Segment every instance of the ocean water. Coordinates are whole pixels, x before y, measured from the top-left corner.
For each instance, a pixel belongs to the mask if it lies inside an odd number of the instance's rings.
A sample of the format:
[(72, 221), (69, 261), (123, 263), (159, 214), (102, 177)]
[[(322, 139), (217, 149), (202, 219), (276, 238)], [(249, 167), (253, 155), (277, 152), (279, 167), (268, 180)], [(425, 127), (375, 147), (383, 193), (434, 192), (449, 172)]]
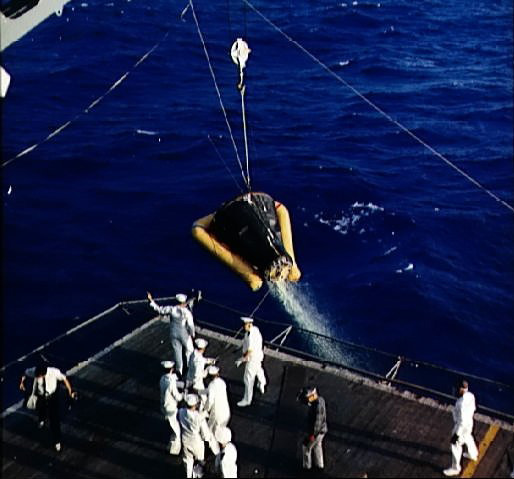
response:
[[(2, 102), (2, 163), (34, 144), (38, 147), (2, 167), (2, 328), (4, 364), (119, 301), (144, 298), (148, 289), (157, 297), (197, 288), (208, 298), (250, 313), (265, 293), (252, 293), (239, 278), (195, 244), (190, 232), (192, 223), (240, 192), (241, 176), (191, 12), (179, 17), (187, 2), (163, 1), (89, 0), (69, 3), (60, 17), (53, 16), (2, 53), (2, 65), (13, 77), (8, 95)], [(254, 191), (266, 191), (290, 210), (296, 256), (303, 275), (299, 285), (268, 295), (257, 314), (376, 348), (509, 383), (514, 376), (514, 215), (365, 103), (240, 1), (196, 1), (195, 8), (241, 156), (244, 152), (236, 69), (228, 52), (237, 36), (244, 36), (252, 50), (246, 72), (251, 178)], [(253, 2), (262, 13), (358, 91), (506, 202), (514, 205), (513, 182), (512, 1), (311, 1)], [(71, 124), (46, 142), (45, 137), (71, 119)], [(124, 323), (111, 324), (112, 332), (124, 333)], [(134, 64), (155, 45), (155, 50), (134, 69)], [(104, 97), (107, 90), (126, 72), (131, 72)], [(88, 112), (84, 111), (97, 97), (103, 99)]]

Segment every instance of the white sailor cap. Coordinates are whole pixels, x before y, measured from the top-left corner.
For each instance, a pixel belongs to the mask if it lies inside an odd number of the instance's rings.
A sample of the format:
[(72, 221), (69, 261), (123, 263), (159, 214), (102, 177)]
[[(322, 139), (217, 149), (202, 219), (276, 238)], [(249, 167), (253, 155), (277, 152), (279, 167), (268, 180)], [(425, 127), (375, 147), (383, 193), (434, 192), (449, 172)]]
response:
[(198, 349), (204, 349), (207, 347), (208, 343), (205, 339), (201, 338), (197, 338), (196, 340), (195, 338), (195, 344)]
[(253, 323), (253, 318), (249, 317), (243, 317), (245, 316), (241, 317), (241, 320), (245, 323)]
[(161, 364), (164, 368), (169, 369), (174, 367), (175, 366), (175, 362), (174, 361), (166, 360), (165, 361), (161, 361)]
[(208, 369), (208, 374), (213, 376), (218, 374), (219, 372), (219, 367), (218, 367), (214, 365), (210, 365)]
[(231, 431), (228, 427), (224, 427), (220, 426), (221, 427), (216, 428), (215, 435), (215, 439), (221, 444), (226, 444), (230, 442), (231, 441), (232, 435)]
[(197, 405), (198, 401), (198, 396), (195, 394), (187, 394), (185, 398), (186, 405), (191, 407)]
[(187, 300), (187, 295), (185, 294), (179, 293), (175, 295), (176, 300), (180, 303), (185, 303)]

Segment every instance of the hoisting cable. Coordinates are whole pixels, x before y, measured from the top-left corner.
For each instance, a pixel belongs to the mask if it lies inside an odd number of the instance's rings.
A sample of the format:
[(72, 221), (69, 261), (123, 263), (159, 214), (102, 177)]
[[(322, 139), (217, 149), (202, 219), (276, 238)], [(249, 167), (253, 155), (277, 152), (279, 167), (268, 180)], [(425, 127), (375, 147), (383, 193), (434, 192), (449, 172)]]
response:
[(207, 61), (208, 65), (221, 108), (229, 133), (236, 156), (237, 161), (239, 165), (243, 179), (250, 192), (249, 181), (245, 176), (243, 168), (241, 161), (228, 118), (227, 113), (222, 100), (220, 91), (217, 82), (216, 78), (205, 43), (203, 35), (201, 31), (192, 0), (189, 0), (191, 11), (197, 30)]
[(249, 158), (247, 134), (246, 114), (244, 97), (246, 89), (246, 85), (244, 85), (244, 69), (248, 60), (249, 54), (251, 50), (246, 42), (241, 38), (237, 38), (231, 48), (231, 55), (233, 62), (239, 67), (239, 82), (237, 86), (241, 96), (241, 101), (242, 115), (246, 165), (246, 172), (248, 189), (251, 190), (249, 168)]
[(241, 0), (247, 5), (267, 23), (288, 40), (319, 65), (338, 81), (348, 88), (371, 107), (431, 152), (477, 187), (508, 209), (514, 213), (514, 207), (479, 182), (435, 149), (398, 121), (393, 118), (330, 68), (312, 53), (286, 33), (278, 26), (255, 7), (252, 3), (247, 0)]
[(254, 309), (249, 316), (253, 318), (254, 315), (260, 307), (269, 294), (271, 290), (268, 288), (267, 292), (265, 294)]
[(244, 194), (244, 190), (243, 190), (230, 169), (222, 156), (213, 140), (209, 134), (208, 138), (215, 151), (217, 155), (224, 165), (237, 187), (241, 192), (243, 194)]
[(26, 155), (52, 138), (56, 136), (73, 123), (75, 123), (79, 118), (88, 113), (101, 102), (104, 98), (125, 81), (127, 77), (159, 47), (163, 43), (170, 33), (169, 29), (160, 40), (155, 44), (142, 56), (136, 61), (132, 67), (128, 70), (117, 80), (100, 96), (92, 102), (83, 110), (77, 114), (70, 120), (66, 122), (54, 130), (45, 138), (39, 142), (34, 144), (20, 152), (18, 154), (1, 164), (2, 168), (14, 161)]

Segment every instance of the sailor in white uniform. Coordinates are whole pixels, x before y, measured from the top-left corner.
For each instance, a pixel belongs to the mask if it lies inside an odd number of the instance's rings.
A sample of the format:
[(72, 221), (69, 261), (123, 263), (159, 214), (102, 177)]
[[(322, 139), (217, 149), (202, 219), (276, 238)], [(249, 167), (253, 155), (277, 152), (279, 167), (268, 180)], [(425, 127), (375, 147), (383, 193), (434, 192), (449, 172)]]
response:
[(227, 387), (225, 382), (219, 375), (219, 368), (213, 365), (208, 368), (208, 374), (212, 379), (207, 388), (207, 398), (205, 410), (209, 416), (208, 424), (212, 432), (215, 433), (218, 428), (226, 426), (229, 421), (231, 416), (227, 393)]
[(235, 362), (238, 367), (241, 363), (245, 363), (244, 381), (245, 387), (245, 391), (243, 399), (236, 404), (240, 407), (245, 407), (250, 405), (252, 401), (255, 378), (257, 377), (259, 390), (263, 395), (265, 391), (266, 381), (264, 370), (263, 371), (262, 362), (264, 358), (263, 347), (263, 339), (258, 327), (253, 324), (253, 318), (247, 317), (240, 317), (244, 324), (244, 328), (246, 332), (243, 342), (243, 356)]
[(159, 306), (153, 299), (151, 294), (147, 291), (147, 296), (151, 307), (159, 314), (170, 320), (170, 336), (173, 358), (175, 362), (175, 370), (182, 378), (183, 372), (183, 357), (184, 353), (187, 361), (193, 349), (193, 340), (195, 336), (195, 327), (192, 313), (188, 306), (186, 294), (176, 294), (176, 298), (179, 304), (172, 306)]
[(171, 429), (171, 434), (169, 444), (169, 453), (175, 455), (180, 454), (181, 444), (181, 437), (180, 428), (177, 417), (178, 403), (183, 399), (183, 395), (178, 391), (177, 377), (174, 371), (174, 361), (162, 361), (161, 364), (167, 371), (160, 379), (160, 396), (161, 410)]
[(473, 394), (468, 389), (468, 382), (464, 380), (459, 385), (459, 397), (456, 402), (453, 411), (454, 427), (452, 431), (451, 445), (452, 463), (451, 467), (444, 470), (443, 473), (447, 476), (455, 476), (460, 474), (461, 470), (461, 460), (464, 444), (468, 451), (463, 456), (475, 462), (478, 458), (478, 450), (472, 435), (473, 425), (473, 416), (476, 409), (475, 398)]
[[(191, 388), (198, 394), (205, 396), (206, 392), (205, 388), (204, 381), (208, 374), (207, 369), (208, 365), (214, 364), (215, 360), (216, 359), (204, 357), (204, 353), (208, 343), (204, 338), (197, 338), (195, 341), (195, 350), (190, 354), (189, 363), (186, 380), (186, 388)], [(202, 397), (202, 403), (204, 403), (207, 398)]]
[(185, 400), (188, 407), (179, 409), (178, 418), (181, 429), (182, 445), (182, 456), (186, 471), (187, 478), (195, 477), (193, 471), (195, 461), (204, 462), (205, 448), (204, 441), (208, 441), (212, 451), (216, 456), (219, 452), (219, 447), (213, 439), (205, 418), (203, 413), (201, 413), (196, 409), (199, 401), (198, 396), (194, 394), (187, 394)]
[(237, 449), (231, 441), (231, 430), (226, 427), (219, 427), (216, 432), (216, 439), (220, 445), (220, 451), (216, 458), (215, 465), (217, 470), (221, 472), (221, 477), (226, 478), (237, 478)]

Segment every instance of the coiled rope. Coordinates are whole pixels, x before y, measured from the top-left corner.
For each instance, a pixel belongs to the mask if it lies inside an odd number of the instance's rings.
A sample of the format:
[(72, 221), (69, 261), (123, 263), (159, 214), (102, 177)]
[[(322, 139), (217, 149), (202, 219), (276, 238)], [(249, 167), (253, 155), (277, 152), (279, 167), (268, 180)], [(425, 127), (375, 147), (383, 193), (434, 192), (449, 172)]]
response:
[(408, 128), (392, 117), (340, 76), (297, 41), (290, 36), (271, 20), (267, 17), (250, 2), (247, 0), (241, 0), (267, 23), (309, 57), (326, 71), (333, 77), (349, 89), (371, 107), (436, 156), (460, 174), (475, 186), (487, 194), (492, 198), (514, 213), (514, 206), (508, 203), (471, 176), (419, 137)]
[(136, 61), (132, 67), (128, 70), (119, 78), (100, 96), (91, 103), (83, 110), (77, 114), (70, 120), (66, 122), (54, 130), (45, 138), (39, 142), (34, 144), (20, 152), (18, 154), (2, 163), (2, 168), (3, 168), (14, 161), (26, 155), (59, 134), (69, 126), (74, 123), (85, 114), (89, 113), (96, 106), (109, 94), (124, 82), (129, 75), (142, 63), (165, 41), (171, 31), (169, 29), (159, 41), (155, 44), (143, 55)]

